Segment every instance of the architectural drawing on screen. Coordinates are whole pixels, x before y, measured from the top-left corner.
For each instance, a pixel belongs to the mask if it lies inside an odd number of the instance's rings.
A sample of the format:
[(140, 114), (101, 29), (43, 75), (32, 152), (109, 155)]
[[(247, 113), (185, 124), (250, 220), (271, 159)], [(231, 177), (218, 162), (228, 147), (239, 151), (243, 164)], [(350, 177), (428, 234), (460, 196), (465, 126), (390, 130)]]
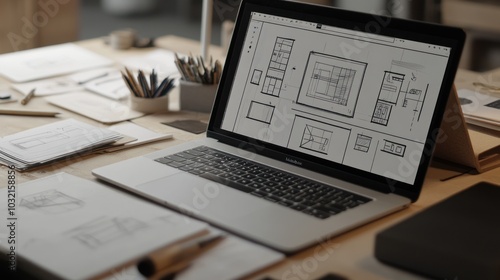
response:
[(297, 103), (329, 111), (338, 114), (350, 117), (353, 117), (356, 105), (360, 91), (367, 63), (356, 61), (318, 52), (310, 52), (297, 102)]
[(84, 206), (85, 202), (65, 194), (57, 190), (48, 190), (41, 192), (26, 196), (21, 198), (20, 205), (21, 207), (25, 207), (29, 209), (39, 211), (48, 214), (59, 214), (78, 209)]
[(405, 110), (398, 110), (396, 118), (408, 116), (411, 120), (408, 124), (409, 129), (412, 130), (414, 124), (420, 120), (421, 113), (424, 105), (425, 99), (429, 85), (422, 71), (424, 66), (418, 64), (397, 60), (393, 60), (391, 64), (391, 71), (385, 71), (382, 79), (378, 97), (372, 115), (371, 122), (381, 125), (387, 126), (397, 106)]
[(148, 228), (148, 224), (135, 218), (129, 217), (101, 217), (68, 231), (69, 236), (75, 239), (88, 248), (95, 249), (118, 240), (118, 239), (133, 235), (136, 232)]
[(356, 141), (355, 140), (354, 150), (355, 150), (367, 153), (369, 150), (371, 144), (372, 138), (372, 137), (365, 135), (361, 134), (357, 134)]
[(351, 132), (351, 129), (341, 126), (341, 124), (333, 124), (333, 122), (323, 122), (305, 116), (295, 115), (292, 130), (289, 136), (287, 147), (298, 151), (322, 157), (337, 162), (343, 162)]
[(384, 139), (384, 143), (382, 149), (382, 151), (388, 153), (398, 156), (403, 157), (405, 153), (406, 147), (406, 145), (398, 143)]
[[(415, 82), (418, 81), (417, 75), (416, 77), (414, 73), (412, 73), (412, 78), (409, 84), (409, 89), (405, 93), (402, 107), (407, 108), (413, 112), (413, 118), (411, 123), (410, 128), (413, 127), (414, 123), (419, 121), (427, 92), (429, 87), (429, 83), (422, 85), (419, 89), (419, 85)], [(425, 86), (425, 88), (422, 87)]]
[(267, 71), (264, 80), (262, 91), (262, 93), (278, 97), (280, 96), (281, 89), (290, 57), (294, 42), (294, 40), (292, 39), (277, 37), (275, 43), (272, 53)]
[(328, 149), (332, 138), (333, 132), (328, 130), (312, 126), (313, 125), (306, 125), (302, 136), (302, 140), (300, 146), (300, 148), (306, 149), (320, 153), (327, 154)]
[(405, 75), (400, 73), (396, 73), (388, 71), (384, 71), (384, 74), (376, 104), (372, 117), (371, 122), (387, 126), (393, 108), (397, 103), (402, 88)]
[(274, 113), (275, 106), (270, 105), (262, 103), (255, 101), (251, 101), (247, 115), (247, 118), (250, 119), (267, 124), (270, 124)]
[(261, 75), (262, 77), (262, 71), (257, 69), (254, 69), (250, 83), (256, 85), (260, 85)]

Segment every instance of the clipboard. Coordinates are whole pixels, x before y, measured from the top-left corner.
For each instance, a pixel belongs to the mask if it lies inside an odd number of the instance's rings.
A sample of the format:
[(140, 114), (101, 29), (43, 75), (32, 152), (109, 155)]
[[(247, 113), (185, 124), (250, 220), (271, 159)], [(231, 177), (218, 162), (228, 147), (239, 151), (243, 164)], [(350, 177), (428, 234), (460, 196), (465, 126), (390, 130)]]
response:
[(434, 157), (447, 161), (455, 163), (475, 169), (479, 174), (500, 166), (500, 131), (489, 130), (478, 127), (469, 126), (466, 124), (455, 86), (451, 90), (441, 125), (441, 133), (436, 142), (436, 146), (434, 152)]

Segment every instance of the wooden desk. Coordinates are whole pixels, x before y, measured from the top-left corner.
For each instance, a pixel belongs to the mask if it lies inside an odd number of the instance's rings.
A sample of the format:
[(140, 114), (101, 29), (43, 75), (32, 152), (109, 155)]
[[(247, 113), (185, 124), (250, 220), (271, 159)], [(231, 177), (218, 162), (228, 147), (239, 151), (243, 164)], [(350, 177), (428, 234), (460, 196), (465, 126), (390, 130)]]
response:
[[(422, 279), (422, 277), (382, 264), (374, 258), (374, 242), (375, 234), (383, 229), (408, 217), (437, 202), (482, 180), (500, 183), (500, 170), (496, 169), (480, 175), (465, 175), (443, 182), (439, 179), (446, 178), (450, 174), (449, 170), (431, 167), (428, 172), (420, 199), (407, 209), (383, 218), (369, 224), (328, 240), (323, 240), (317, 245), (296, 254), (273, 266), (249, 276), (250, 279), (260, 279), (267, 276), (276, 279), (315, 279), (329, 272), (336, 273), (350, 279)], [(134, 120), (134, 122), (159, 132), (174, 132), (174, 139), (138, 147), (109, 154), (97, 155), (90, 155), (74, 160), (70, 160), (28, 172), (17, 172), (17, 184), (63, 171), (84, 178), (95, 180), (91, 173), (92, 169), (132, 157), (158, 150), (204, 136), (192, 134), (160, 124), (161, 122), (179, 119), (195, 118), (201, 120), (208, 120), (208, 114), (178, 112), (150, 115)], [(30, 108), (58, 110), (63, 114), (58, 118), (49, 118), (6, 116), (0, 116), (1, 129), (0, 136), (7, 135), (64, 118), (71, 118), (80, 119), (95, 125), (101, 125), (91, 120), (61, 109), (53, 107), (42, 98), (34, 98), (29, 104)], [(118, 60), (127, 56), (143, 54), (148, 50), (138, 50), (116, 51), (103, 44), (101, 40), (96, 39), (77, 43), (80, 45), (107, 56)], [(158, 45), (176, 51), (191, 51), (197, 54), (199, 46), (196, 42), (173, 36), (169, 36), (158, 39)], [(3, 165), (0, 169), (0, 182), (6, 182), (7, 169)], [(223, 56), (221, 49), (214, 48), (214, 57)], [(6, 104), (1, 106), (12, 108), (21, 106), (17, 104)], [(3, 84), (8, 82), (0, 80)], [(21, 98), (20, 94), (15, 97)]]

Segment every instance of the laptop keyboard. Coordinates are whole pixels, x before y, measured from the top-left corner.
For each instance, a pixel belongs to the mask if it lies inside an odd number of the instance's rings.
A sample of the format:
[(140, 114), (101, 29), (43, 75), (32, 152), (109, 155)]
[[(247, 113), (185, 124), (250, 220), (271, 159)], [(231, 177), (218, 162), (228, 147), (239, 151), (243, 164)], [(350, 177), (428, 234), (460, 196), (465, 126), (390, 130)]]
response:
[(343, 190), (260, 164), (204, 146), (200, 146), (195, 148), (156, 159), (155, 161), (199, 176), (267, 200), (321, 219), (327, 218), (371, 201), (369, 198)]

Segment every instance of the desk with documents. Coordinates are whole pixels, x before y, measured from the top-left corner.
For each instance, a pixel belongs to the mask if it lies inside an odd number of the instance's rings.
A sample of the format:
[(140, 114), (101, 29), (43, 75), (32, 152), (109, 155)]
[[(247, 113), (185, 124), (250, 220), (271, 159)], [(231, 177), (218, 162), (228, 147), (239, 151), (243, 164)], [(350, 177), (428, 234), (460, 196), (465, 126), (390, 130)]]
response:
[[(256, 279), (267, 277), (274, 279), (315, 279), (329, 273), (337, 274), (350, 279), (422, 279), (420, 276), (382, 264), (374, 258), (374, 242), (376, 233), (410, 216), (431, 205), (480, 181), (489, 181), (497, 184), (500, 183), (500, 173), (498, 168), (478, 175), (465, 174), (446, 181), (440, 180), (458, 174), (447, 168), (439, 168), (437, 163), (433, 163), (427, 175), (421, 196), (418, 201), (406, 209), (331, 239), (291, 256), (280, 262), (264, 270), (256, 272), (249, 278)], [(108, 154), (93, 154), (74, 159), (66, 160), (30, 171), (16, 173), (17, 184), (63, 172), (90, 180), (96, 180), (91, 173), (92, 169), (133, 157), (159, 150), (174, 145), (202, 137), (202, 135), (193, 134), (161, 124), (165, 122), (186, 119), (208, 120), (208, 114), (177, 111), (167, 113), (147, 115), (133, 120), (133, 122), (158, 132), (173, 133), (174, 139), (150, 144)], [(103, 126), (99, 123), (49, 104), (42, 97), (35, 97), (25, 106), (15, 103), (3, 104), (1, 109), (31, 109), (61, 112), (57, 118), (4, 115), (0, 116), (1, 129), (0, 137), (68, 118), (84, 120), (97, 126)], [(78, 42), (79, 45), (117, 61), (129, 57), (144, 54), (149, 50), (137, 49), (122, 51), (113, 50), (98, 39)], [(157, 46), (178, 52), (199, 53), (199, 42), (173, 36), (166, 36), (157, 39)], [(0, 186), (4, 189), (8, 169), (2, 165), (0, 169)], [(215, 58), (223, 58), (223, 49), (212, 47), (211, 52)], [(469, 73), (459, 71), (457, 78), (461, 81), (473, 79)], [(170, 109), (178, 109), (178, 95), (171, 95)], [(8, 81), (1, 78), (0, 85), (4, 86), (8, 85)], [(14, 92), (13, 97), (21, 99), (22, 95)], [(496, 73), (500, 76), (500, 71)]]

